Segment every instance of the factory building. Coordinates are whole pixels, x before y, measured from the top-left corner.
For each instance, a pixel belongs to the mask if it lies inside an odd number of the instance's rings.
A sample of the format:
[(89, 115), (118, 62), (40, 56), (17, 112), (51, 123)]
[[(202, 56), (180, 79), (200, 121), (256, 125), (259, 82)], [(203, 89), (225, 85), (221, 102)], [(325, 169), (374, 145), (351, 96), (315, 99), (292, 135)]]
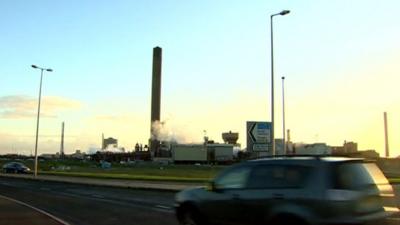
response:
[(227, 144), (238, 145), (237, 141), (239, 137), (239, 133), (230, 131), (228, 132), (222, 133), (222, 139), (223, 139), (225, 144)]
[(219, 163), (223, 164), (233, 162), (233, 144), (218, 144), (214, 143), (206, 144), (175, 144), (171, 145), (171, 156), (173, 163)]
[(111, 137), (105, 139), (103, 134), (102, 136), (102, 150), (106, 149), (110, 146), (114, 148), (117, 148), (118, 146), (118, 140)]
[(293, 149), (294, 154), (297, 155), (331, 155), (332, 152), (331, 147), (330, 147), (325, 143), (304, 144), (301, 143), (299, 144), (294, 144)]

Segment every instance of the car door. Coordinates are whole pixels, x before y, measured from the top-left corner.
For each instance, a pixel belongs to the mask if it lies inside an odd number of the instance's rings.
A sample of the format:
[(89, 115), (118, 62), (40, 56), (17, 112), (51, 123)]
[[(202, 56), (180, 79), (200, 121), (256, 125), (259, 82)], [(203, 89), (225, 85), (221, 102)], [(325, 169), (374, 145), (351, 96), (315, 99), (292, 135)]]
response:
[(253, 168), (249, 176), (249, 179), (247, 183), (247, 191), (242, 193), (240, 197), (244, 206), (245, 210), (243, 213), (248, 217), (249, 224), (259, 223), (266, 220), (274, 214), (293, 206), (300, 206), (304, 203), (308, 203), (303, 198), (308, 198), (308, 194), (302, 188), (310, 174), (311, 168), (307, 167), (281, 164), (282, 165), (277, 164), (275, 165), (260, 165)]
[(202, 207), (209, 220), (214, 223), (221, 224), (227, 224), (231, 225), (238, 224), (242, 224), (246, 220), (243, 213), (244, 207), (243, 203), (240, 197), (246, 191), (245, 189), (248, 178), (251, 169), (247, 166), (238, 166), (240, 167), (235, 167), (227, 171), (220, 176), (215, 179), (214, 184), (215, 187), (214, 190), (210, 191), (203, 201)]
[(12, 163), (9, 168), (10, 168), (10, 171), (14, 173), (17, 173), (18, 170), (17, 163)]

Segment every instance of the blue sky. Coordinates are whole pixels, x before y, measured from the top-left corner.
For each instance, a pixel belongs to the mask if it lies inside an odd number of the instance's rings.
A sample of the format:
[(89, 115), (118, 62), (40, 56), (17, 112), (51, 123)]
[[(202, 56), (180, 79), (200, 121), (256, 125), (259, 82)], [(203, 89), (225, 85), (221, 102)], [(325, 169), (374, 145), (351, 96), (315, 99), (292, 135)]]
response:
[[(61, 121), (65, 121), (69, 135), (66, 148), (70, 153), (76, 149), (86, 150), (90, 146), (98, 146), (101, 133), (119, 138), (121, 144), (130, 149), (138, 141), (145, 143), (149, 135), (150, 96), (152, 48), (159, 45), (163, 50), (162, 118), (166, 120), (174, 134), (185, 137), (186, 141), (199, 141), (205, 129), (212, 138), (221, 141), (220, 133), (229, 130), (240, 131), (240, 143), (245, 144), (245, 121), (250, 120), (270, 120), (270, 76), (269, 15), (285, 9), (291, 10), (290, 15), (274, 18), (276, 93), (276, 121), (280, 123), (280, 76), (286, 76), (287, 128), (291, 128), (294, 141), (313, 142), (317, 141), (339, 146), (345, 140), (358, 142), (361, 149), (375, 149), (383, 153), (383, 111), (388, 111), (391, 147), (400, 155), (400, 143), (395, 137), (399, 135), (400, 97), (396, 92), (399, 79), (400, 35), (398, 10), (400, 5), (399, 1), (250, 1), (137, 1), (6, 1), (0, 1), (0, 59), (2, 63), (0, 70), (0, 114), (0, 134), (6, 142), (0, 149), (3, 153), (17, 148), (26, 153), (31, 149), (35, 127), (34, 113), (39, 83), (39, 72), (30, 68), (31, 63), (51, 68), (55, 71), (44, 75), (43, 96), (49, 98), (47, 108), (44, 100), (43, 111), (44, 115), (40, 134), (47, 135), (43, 140), (41, 152), (52, 152), (58, 150)], [(5, 104), (4, 96), (23, 96), (18, 117), (5, 116), (5, 111), (15, 111), (15, 105)], [(21, 110), (30, 111), (22, 116)]]

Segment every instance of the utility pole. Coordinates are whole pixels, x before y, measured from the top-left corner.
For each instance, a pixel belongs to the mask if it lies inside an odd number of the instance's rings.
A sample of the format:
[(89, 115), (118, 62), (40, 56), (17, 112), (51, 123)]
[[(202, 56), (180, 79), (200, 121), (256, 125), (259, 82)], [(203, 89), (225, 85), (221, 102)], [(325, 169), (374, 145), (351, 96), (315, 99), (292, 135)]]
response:
[(272, 155), (273, 157), (276, 153), (275, 138), (274, 128), (275, 130), (274, 113), (274, 58), (273, 31), (273, 17), (280, 15), (283, 16), (290, 13), (290, 11), (288, 10), (284, 10), (279, 13), (273, 14), (270, 17), (270, 31), (271, 39), (270, 37), (271, 45), (271, 127), (272, 151)]
[(384, 112), (384, 122), (385, 138), (385, 157), (388, 158), (389, 156), (389, 148), (388, 133), (387, 117), (387, 112)]

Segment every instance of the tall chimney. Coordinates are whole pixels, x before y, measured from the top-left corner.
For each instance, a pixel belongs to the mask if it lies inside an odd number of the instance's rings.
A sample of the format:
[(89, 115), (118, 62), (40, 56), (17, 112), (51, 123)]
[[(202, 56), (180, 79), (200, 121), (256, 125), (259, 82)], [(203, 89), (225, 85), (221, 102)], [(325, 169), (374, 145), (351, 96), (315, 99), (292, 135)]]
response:
[(62, 125), (61, 138), (60, 153), (60, 157), (63, 158), (64, 158), (64, 122), (62, 122)]
[(387, 114), (388, 113), (384, 112), (384, 121), (385, 137), (385, 157), (387, 157), (388, 159), (389, 155), (389, 149), (388, 134), (387, 116)]
[(154, 122), (160, 121), (160, 116), (161, 94), (161, 80), (162, 58), (162, 50), (160, 47), (157, 47), (153, 48), (153, 56), (152, 79), (152, 86), (151, 109), (151, 136), (150, 149), (154, 154), (157, 150), (159, 145), (159, 141), (157, 139), (157, 135), (154, 130), (153, 127)]
[(287, 129), (287, 145), (285, 151), (286, 149), (286, 154), (290, 154), (294, 152), (289, 152), (289, 147), (288, 146), (291, 141), (290, 130), (291, 129)]
[(101, 147), (102, 145), (101, 150), (103, 150), (105, 149), (104, 137), (104, 133), (102, 133), (102, 143)]

